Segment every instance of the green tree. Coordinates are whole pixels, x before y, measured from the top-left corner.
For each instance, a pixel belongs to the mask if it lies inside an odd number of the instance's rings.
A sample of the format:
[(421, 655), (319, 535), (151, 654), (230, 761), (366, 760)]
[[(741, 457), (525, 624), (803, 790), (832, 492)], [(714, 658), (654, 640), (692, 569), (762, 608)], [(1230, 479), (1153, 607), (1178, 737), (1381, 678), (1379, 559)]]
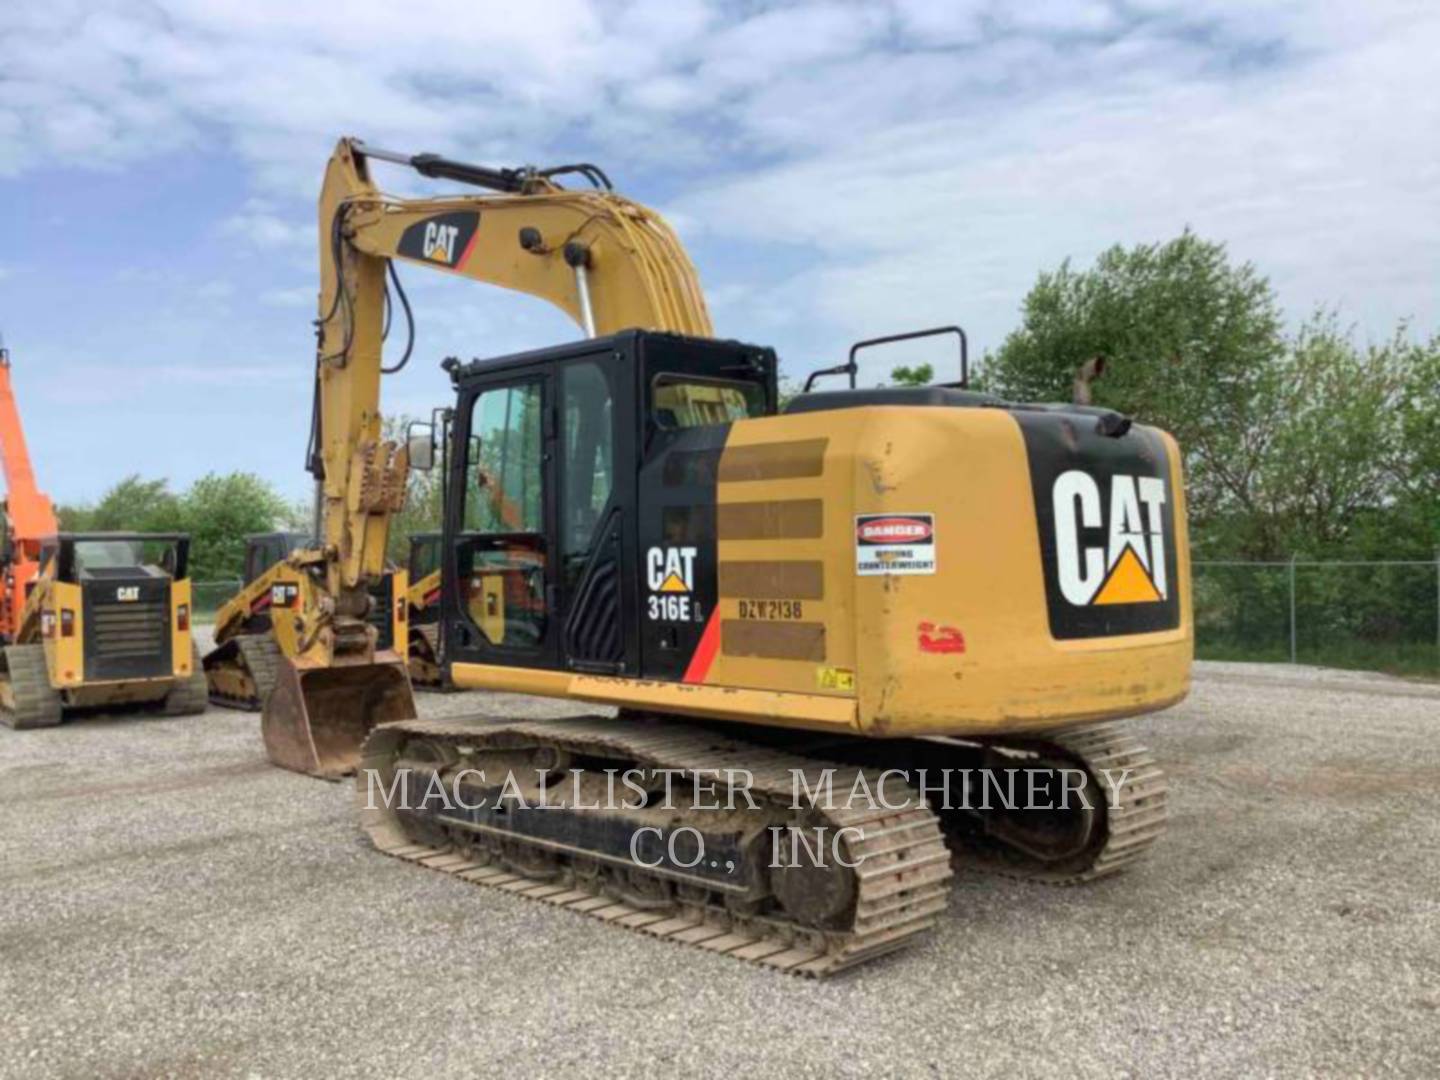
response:
[(290, 519), (290, 507), (270, 484), (254, 474), (238, 472), (225, 475), (209, 474), (195, 481), (180, 500), (180, 527), (191, 536), (191, 578), (202, 581), (238, 577), (243, 572), (244, 538), (247, 534), (270, 531)]
[(1402, 327), (1385, 343), (1360, 348), (1329, 314), (1319, 313), (1300, 329), (1288, 354), (1276, 368), (1273, 436), (1253, 481), (1252, 513), (1223, 524), (1233, 549), (1271, 558), (1292, 554), (1311, 558), (1422, 559), (1432, 556), (1440, 542), (1435, 464), (1440, 447), (1440, 382), (1434, 382), (1440, 340), (1422, 346), (1408, 340)]
[[(439, 530), (443, 524), (443, 472), (441, 466), (442, 454), (437, 452), (435, 467), (429, 471), (411, 470), (407, 482), (407, 492), (404, 508), (391, 516), (387, 548), (389, 558), (401, 568), (409, 564), (409, 539), (412, 534)], [(406, 415), (386, 417), (383, 422), (383, 438), (402, 442), (413, 418)]]
[(1093, 385), (1093, 403), (1121, 410), (1172, 432), (1185, 450), (1191, 516), (1200, 526), (1219, 515), (1253, 513), (1253, 481), (1275, 429), (1277, 369), (1287, 352), (1278, 306), (1268, 283), (1250, 264), (1232, 264), (1223, 245), (1204, 241), (1189, 231), (1168, 243), (1112, 248), (1103, 253), (1091, 270), (1077, 271), (1066, 261), (1057, 271), (1043, 273), (1024, 301), (1022, 324), (984, 364), (978, 382), (983, 388), (1017, 400), (1070, 401), (1078, 368), (1096, 357), (1105, 361), (1105, 375)]
[(238, 578), (243, 572), (244, 535), (294, 525), (294, 514), (274, 488), (261, 478), (245, 472), (225, 475), (208, 474), (180, 495), (172, 493), (165, 479), (145, 480), (134, 474), (113, 485), (94, 506), (80, 504), (64, 505), (58, 509), (61, 528), (68, 531), (183, 532), (191, 537), (190, 577), (199, 581)]
[(922, 363), (913, 367), (907, 366), (897, 366), (891, 370), (891, 379), (895, 385), (904, 386), (927, 386), (933, 381), (934, 375), (933, 365), (927, 363)]
[(135, 473), (112, 485), (94, 506), (61, 506), (60, 511), (60, 525), (66, 531), (133, 531), (152, 532), (175, 531), (181, 527), (181, 499), (171, 492), (166, 479), (144, 480)]

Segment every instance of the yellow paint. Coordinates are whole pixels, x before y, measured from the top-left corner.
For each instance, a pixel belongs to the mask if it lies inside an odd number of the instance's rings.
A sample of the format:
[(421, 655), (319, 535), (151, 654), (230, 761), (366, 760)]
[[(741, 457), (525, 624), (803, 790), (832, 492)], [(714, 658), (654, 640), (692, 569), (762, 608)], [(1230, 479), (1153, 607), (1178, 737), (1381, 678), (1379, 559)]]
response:
[(1141, 563), (1133, 547), (1127, 546), (1092, 602), (1098, 605), (1125, 604), (1147, 602), (1158, 602), (1162, 600), (1153, 582)]
[[(482, 574), (480, 578), (480, 588), (471, 603), (471, 614), (487, 639), (494, 645), (504, 643), (506, 623), (504, 576), (498, 574)], [(474, 610), (478, 602), (479, 611)]]
[(178, 610), (183, 605), (189, 610), (192, 624), (194, 615), (191, 605), (191, 582), (187, 579), (171, 581), (170, 592), (171, 607), (170, 615), (172, 670), (175, 677), (182, 678), (191, 674), (192, 658), (192, 648), (191, 633), (189, 629), (181, 630), (179, 626)]
[(658, 591), (664, 593), (685, 593), (689, 591), (683, 580), (676, 573), (672, 573), (665, 578)]
[(853, 692), (855, 688), (855, 674), (852, 670), (832, 667), (821, 667), (816, 669), (816, 685), (821, 690)]
[[(804, 603), (804, 618), (825, 624), (825, 657), (818, 663), (717, 654), (706, 685), (810, 696), (854, 694), (859, 729), (870, 735), (961, 735), (1044, 728), (1148, 712), (1179, 700), (1188, 691), (1192, 644), (1189, 555), (1178, 447), (1166, 436), (1175, 524), (1176, 582), (1181, 598), (1180, 623), (1173, 631), (1061, 641), (1050, 637), (1040, 542), (1024, 439), (1015, 420), (1003, 410), (868, 407), (736, 422), (723, 452), (751, 445), (826, 438), (821, 475), (724, 481), (716, 486), (719, 504), (821, 500), (823, 507), (819, 538), (719, 539), (719, 561), (823, 560), (824, 596)], [(855, 515), (934, 513), (937, 571), (934, 575), (858, 577), (855, 573)], [(920, 623), (954, 627), (967, 641), (962, 654), (923, 652), (918, 645)], [(825, 668), (854, 671), (853, 690), (826, 690), (818, 683)], [(738, 600), (721, 596), (718, 608), (721, 619), (738, 618)], [(805, 723), (820, 728), (827, 725), (817, 711)]]
[[(54, 615), (53, 647), (46, 650), (52, 685), (58, 688), (67, 688), (81, 685), (84, 681), (84, 622), (83, 591), (81, 585), (59, 581), (49, 580), (45, 606)], [(74, 612), (73, 633), (68, 637), (62, 636), (62, 613), (65, 609)]]
[(408, 570), (399, 569), (392, 571), (390, 592), (391, 600), (391, 632), (392, 649), (402, 655), (408, 654), (409, 626), (409, 577)]
[(810, 693), (797, 694), (590, 675), (457, 662), (450, 669), (456, 687), (539, 695), (704, 718), (730, 719), (788, 727), (854, 730), (857, 725), (854, 701)]

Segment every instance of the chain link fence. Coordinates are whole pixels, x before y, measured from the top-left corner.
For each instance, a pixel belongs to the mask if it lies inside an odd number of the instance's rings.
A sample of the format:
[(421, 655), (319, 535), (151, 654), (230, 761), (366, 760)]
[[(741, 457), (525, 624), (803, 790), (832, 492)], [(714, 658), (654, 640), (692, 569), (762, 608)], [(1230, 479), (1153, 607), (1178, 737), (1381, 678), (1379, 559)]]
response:
[[(1204, 659), (1290, 662), (1385, 671), (1403, 674), (1440, 676), (1440, 560), (1429, 561), (1328, 561), (1248, 562), (1200, 560), (1192, 563), (1197, 657)], [(240, 580), (192, 582), (192, 600), (198, 621), (212, 621), (216, 609), (239, 590)]]
[(1251, 562), (1198, 560), (1192, 563), (1197, 657), (1204, 659), (1279, 661), (1432, 676), (1440, 675), (1440, 559), (1428, 561), (1319, 561)]
[(217, 609), (237, 593), (243, 583), (238, 579), (219, 581), (191, 582), (193, 616), (197, 622), (212, 622)]

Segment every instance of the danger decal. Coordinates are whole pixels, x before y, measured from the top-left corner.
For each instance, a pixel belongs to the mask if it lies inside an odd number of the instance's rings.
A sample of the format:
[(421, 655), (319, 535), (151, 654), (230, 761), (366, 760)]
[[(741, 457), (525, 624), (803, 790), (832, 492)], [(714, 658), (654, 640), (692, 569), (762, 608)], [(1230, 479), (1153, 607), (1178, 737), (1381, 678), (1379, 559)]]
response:
[(861, 576), (934, 574), (936, 570), (934, 514), (929, 513), (859, 515), (856, 519), (856, 573)]

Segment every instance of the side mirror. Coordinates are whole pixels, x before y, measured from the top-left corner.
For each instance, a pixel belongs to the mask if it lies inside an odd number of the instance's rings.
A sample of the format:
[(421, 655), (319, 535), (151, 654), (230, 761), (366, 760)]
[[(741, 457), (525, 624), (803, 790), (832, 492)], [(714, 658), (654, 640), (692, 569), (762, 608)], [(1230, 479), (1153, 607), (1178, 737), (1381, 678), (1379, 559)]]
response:
[(435, 428), (433, 424), (422, 421), (414, 421), (407, 427), (407, 445), (409, 465), (412, 470), (428, 472), (434, 468), (436, 455)]

